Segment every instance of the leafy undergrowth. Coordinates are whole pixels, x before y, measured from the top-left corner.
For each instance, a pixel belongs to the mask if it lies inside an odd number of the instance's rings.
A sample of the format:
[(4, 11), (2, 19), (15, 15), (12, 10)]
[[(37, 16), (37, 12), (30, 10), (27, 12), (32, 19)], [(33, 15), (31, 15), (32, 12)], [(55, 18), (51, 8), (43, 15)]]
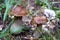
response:
[[(58, 23), (59, 21), (60, 19), (60, 12), (56, 12), (58, 10), (60, 10), (60, 8), (54, 7), (52, 2), (50, 2), (47, 0), (42, 0), (44, 1), (40, 0), (0, 0), (0, 39), (3, 40), (60, 40), (60, 28), (59, 30), (60, 26), (59, 24), (58, 26)], [(49, 9), (46, 11), (51, 10), (52, 13), (52, 10), (54, 14), (54, 10), (56, 14), (54, 21), (55, 21), (55, 23), (48, 21), (52, 18), (49, 19), (48, 20), (44, 14), (42, 16), (41, 13), (44, 13), (44, 9), (48, 8), (46, 9)], [(42, 25), (48, 22), (51, 23), (51, 25), (49, 24), (51, 26), (53, 24), (55, 27), (52, 26), (52, 29), (47, 27), (47, 29), (50, 29), (46, 31), (45, 29), (42, 29)], [(59, 19), (58, 21), (57, 18), (58, 19)], [(40, 21), (37, 21), (38, 20)]]

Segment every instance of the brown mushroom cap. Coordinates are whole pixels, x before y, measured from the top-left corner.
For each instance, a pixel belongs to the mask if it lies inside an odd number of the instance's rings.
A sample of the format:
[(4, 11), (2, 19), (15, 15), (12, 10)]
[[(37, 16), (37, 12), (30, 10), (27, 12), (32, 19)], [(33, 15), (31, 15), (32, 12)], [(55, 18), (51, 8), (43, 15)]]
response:
[(38, 17), (34, 17), (32, 21), (32, 23), (41, 24), (45, 23), (46, 21), (47, 23), (47, 20), (45, 16), (36, 16)]
[(19, 16), (25, 16), (27, 13), (27, 11), (23, 6), (19, 5), (14, 8), (14, 6), (11, 8), (10, 15)]

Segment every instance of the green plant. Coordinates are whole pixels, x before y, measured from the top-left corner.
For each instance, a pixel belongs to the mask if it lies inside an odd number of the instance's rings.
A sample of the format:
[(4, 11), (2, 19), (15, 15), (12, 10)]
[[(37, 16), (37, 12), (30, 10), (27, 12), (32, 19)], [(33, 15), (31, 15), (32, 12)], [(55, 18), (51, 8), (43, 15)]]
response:
[(11, 26), (14, 22), (16, 20), (13, 19), (7, 26), (6, 24), (6, 28), (3, 30), (2, 31), (0, 34), (0, 38), (4, 37), (8, 35), (9, 35), (9, 30)]
[(57, 12), (56, 15), (56, 17), (60, 19), (60, 12)]
[(10, 10), (12, 5), (12, 1), (11, 0), (9, 1), (10, 0), (5, 0), (6, 9), (3, 17), (3, 21), (5, 22), (8, 14)]

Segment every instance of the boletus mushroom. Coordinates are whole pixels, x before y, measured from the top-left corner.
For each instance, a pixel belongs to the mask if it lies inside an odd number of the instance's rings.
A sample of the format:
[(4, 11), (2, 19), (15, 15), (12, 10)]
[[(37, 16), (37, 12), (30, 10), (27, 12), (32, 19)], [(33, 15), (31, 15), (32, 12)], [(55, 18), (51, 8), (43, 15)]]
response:
[(27, 10), (21, 5), (17, 5), (16, 7), (13, 6), (10, 11), (10, 15), (17, 16), (17, 17), (24, 16), (27, 14)]

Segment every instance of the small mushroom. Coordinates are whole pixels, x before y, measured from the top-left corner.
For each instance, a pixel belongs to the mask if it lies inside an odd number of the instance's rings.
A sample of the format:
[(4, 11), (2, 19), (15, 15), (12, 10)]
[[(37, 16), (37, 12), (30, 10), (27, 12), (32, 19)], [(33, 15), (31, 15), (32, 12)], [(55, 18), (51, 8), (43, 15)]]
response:
[(33, 18), (33, 23), (39, 24), (43, 24), (43, 23), (47, 22), (47, 20), (45, 16), (38, 16)]
[(14, 9), (14, 6), (11, 8), (10, 15), (17, 16), (17, 17), (21, 16), (25, 16), (27, 14), (27, 10), (21, 5), (17, 5)]

